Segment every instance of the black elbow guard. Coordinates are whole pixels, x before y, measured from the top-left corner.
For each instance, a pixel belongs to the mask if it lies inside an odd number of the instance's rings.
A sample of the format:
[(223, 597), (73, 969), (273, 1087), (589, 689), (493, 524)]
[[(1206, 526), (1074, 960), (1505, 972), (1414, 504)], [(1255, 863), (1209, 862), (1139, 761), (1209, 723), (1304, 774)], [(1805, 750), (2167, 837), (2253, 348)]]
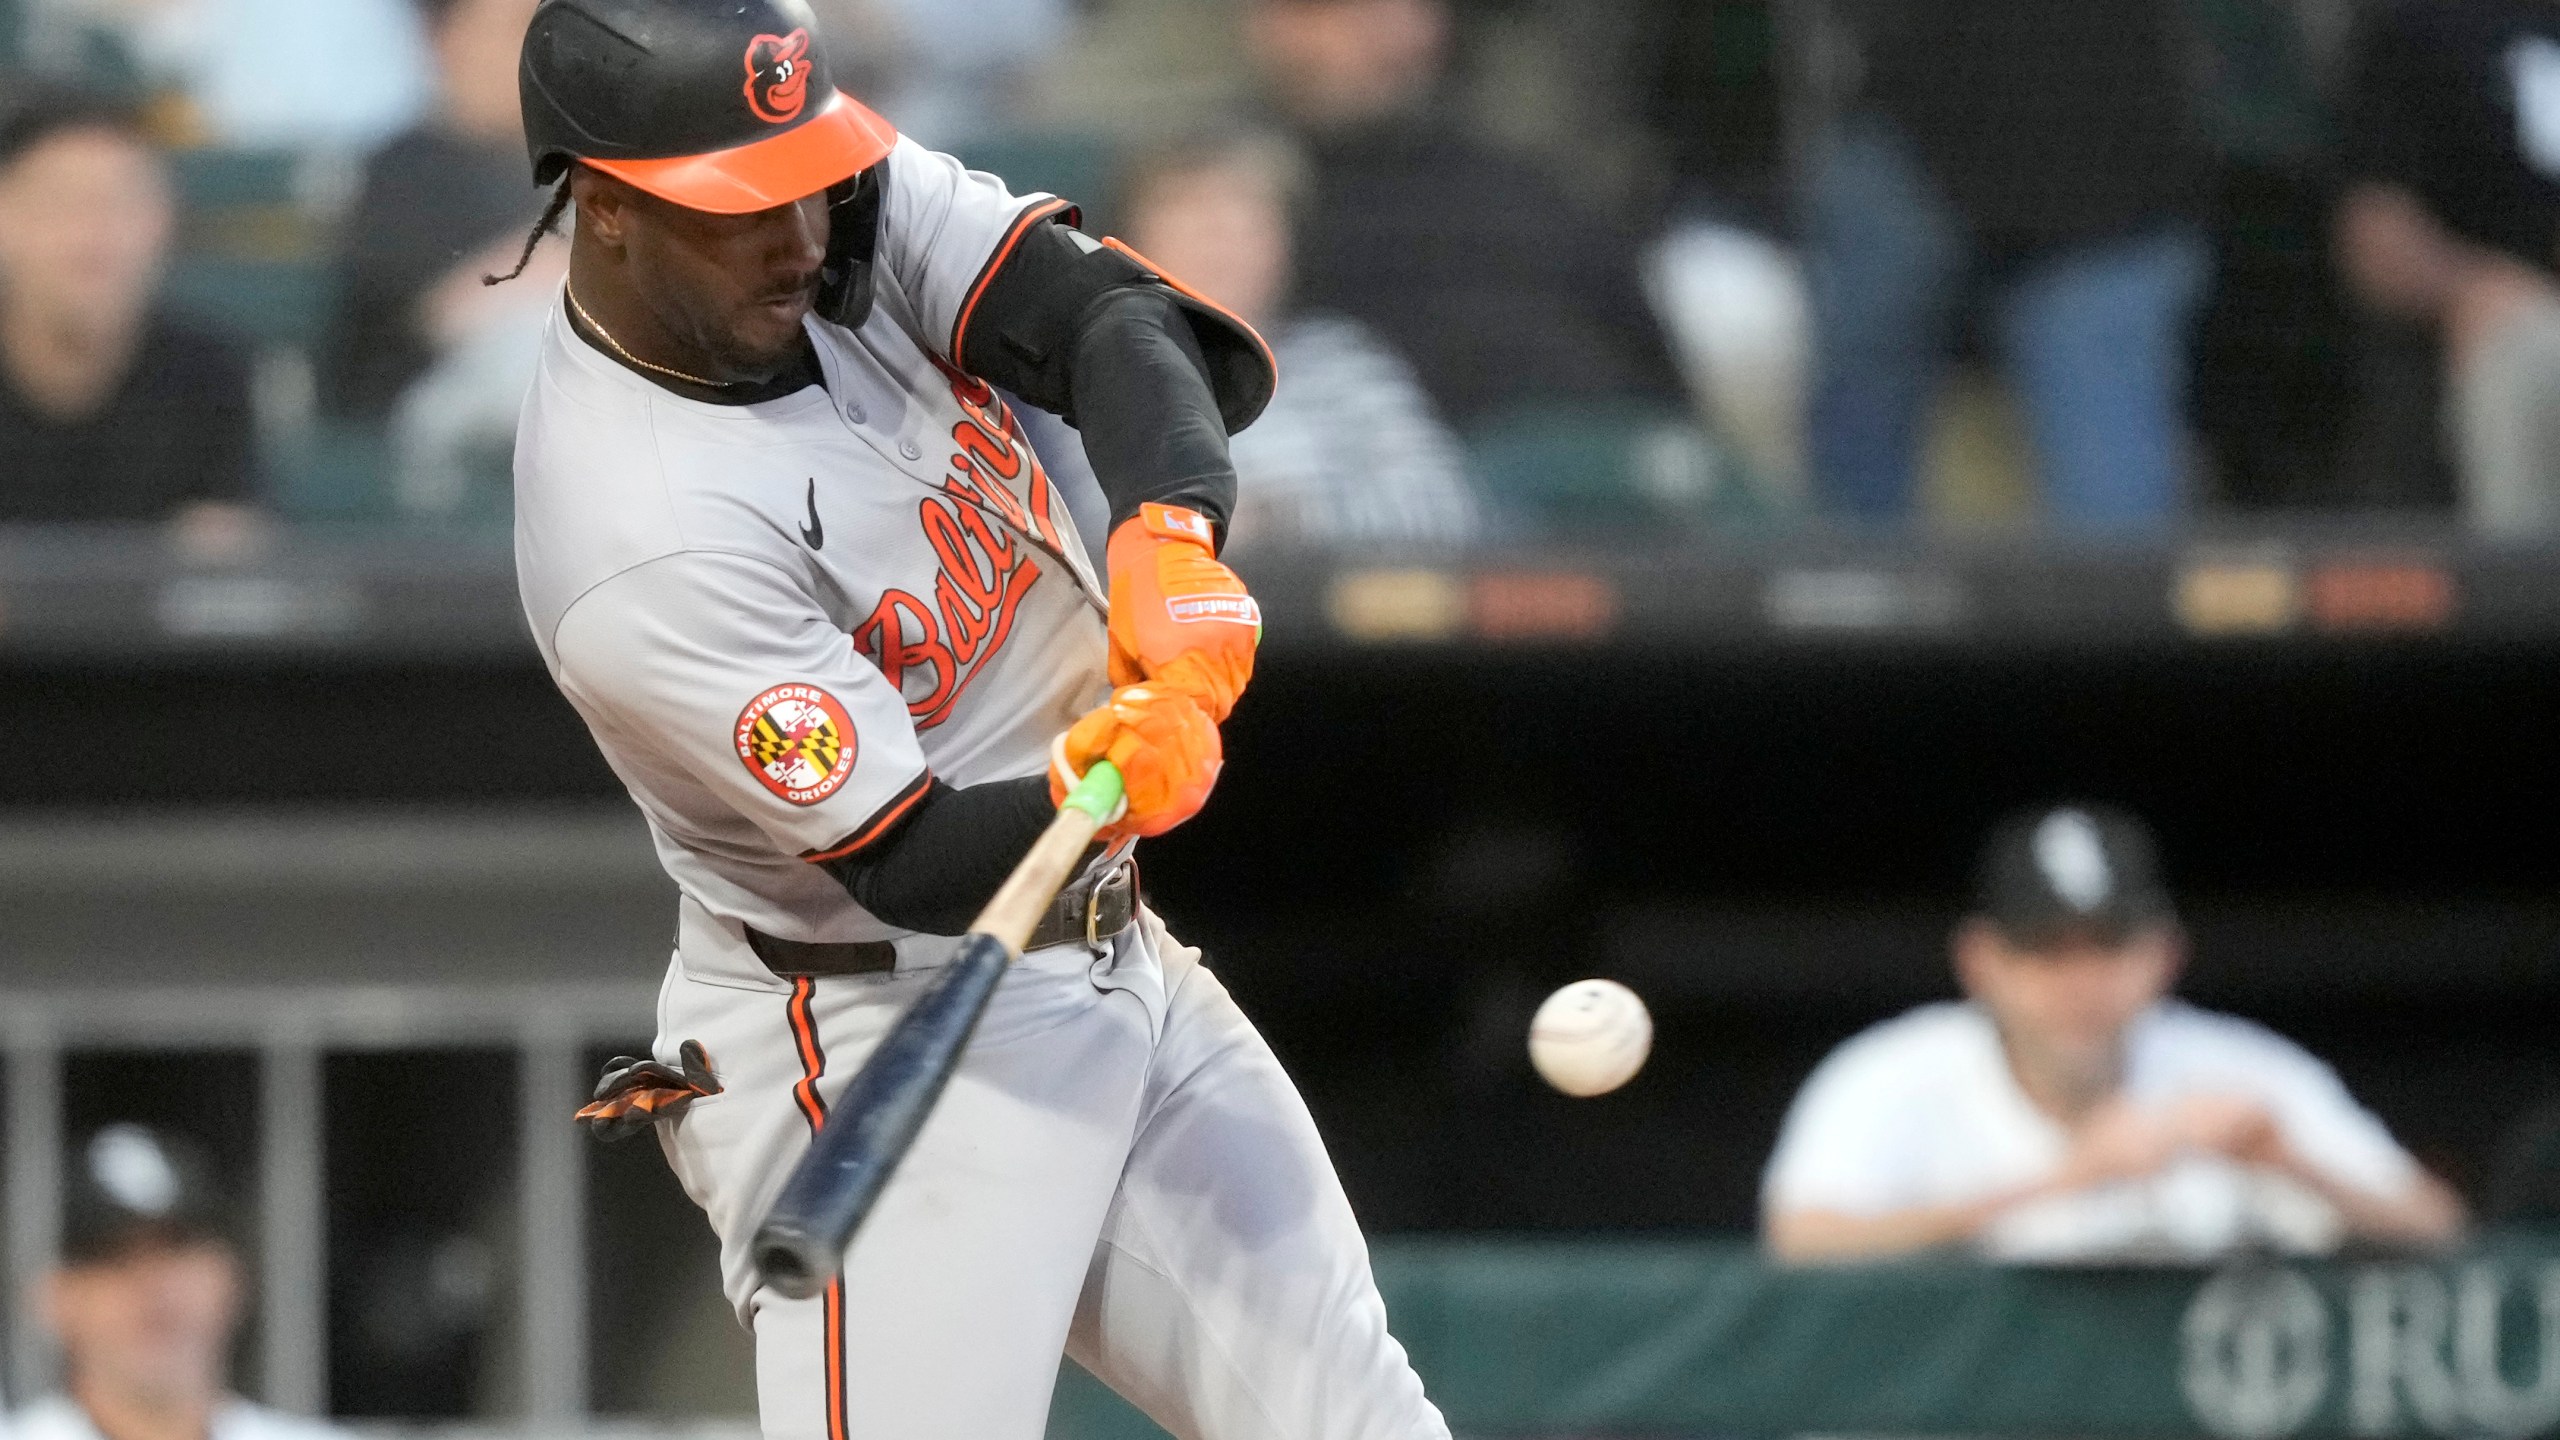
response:
[(1221, 307), (1170, 280), (1117, 240), (1096, 241), (1051, 216), (1034, 223), (986, 283), (953, 346), (955, 366), (1075, 423), (1071, 359), (1081, 328), (1105, 295), (1124, 288), (1145, 288), (1165, 296), (1186, 321), (1207, 366), (1206, 377), (1228, 434), (1243, 430), (1268, 406), (1276, 384), (1276, 368), (1269, 348), (1249, 325)]

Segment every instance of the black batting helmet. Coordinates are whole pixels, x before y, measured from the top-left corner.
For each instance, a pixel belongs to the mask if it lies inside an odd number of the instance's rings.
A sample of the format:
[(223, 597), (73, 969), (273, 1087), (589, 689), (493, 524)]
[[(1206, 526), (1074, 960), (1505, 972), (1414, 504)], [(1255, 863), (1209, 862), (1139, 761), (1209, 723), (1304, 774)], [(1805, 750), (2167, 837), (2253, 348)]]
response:
[(836, 188), (884, 160), (897, 139), (889, 123), (832, 85), (815, 21), (805, 0), (541, 0), (523, 43), (519, 76), (524, 125), (537, 184), (552, 184), (574, 160), (689, 209), (728, 214), (755, 213)]

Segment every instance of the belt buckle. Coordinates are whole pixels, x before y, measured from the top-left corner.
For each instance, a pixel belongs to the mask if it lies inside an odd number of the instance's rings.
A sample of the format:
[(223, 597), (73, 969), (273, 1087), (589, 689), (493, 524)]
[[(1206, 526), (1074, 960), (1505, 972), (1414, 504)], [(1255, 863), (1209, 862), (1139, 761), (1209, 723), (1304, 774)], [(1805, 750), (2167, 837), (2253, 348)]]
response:
[(1100, 909), (1104, 893), (1116, 886), (1127, 882), (1129, 875), (1129, 862), (1125, 860), (1091, 888), (1085, 898), (1084, 939), (1090, 953), (1096, 956), (1106, 953), (1108, 948), (1099, 932)]

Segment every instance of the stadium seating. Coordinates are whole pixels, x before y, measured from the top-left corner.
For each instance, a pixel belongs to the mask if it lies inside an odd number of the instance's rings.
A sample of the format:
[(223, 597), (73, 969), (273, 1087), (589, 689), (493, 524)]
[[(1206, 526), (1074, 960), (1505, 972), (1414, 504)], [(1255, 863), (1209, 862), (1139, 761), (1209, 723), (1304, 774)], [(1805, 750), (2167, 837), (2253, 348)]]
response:
[(329, 226), (304, 197), (305, 159), (292, 151), (208, 150), (184, 153), (176, 158), (175, 175), (187, 218), (169, 281), (169, 301), (181, 310), (221, 326), (261, 348), (283, 346), (309, 350), (327, 322), (330, 301)]
[(271, 502), (295, 518), (338, 520), (383, 518), (389, 514), (381, 437), (368, 431), (312, 419), (306, 378), (335, 303), (334, 218), (325, 197), (333, 188), (332, 160), (289, 150), (214, 149), (181, 152), (172, 167), (186, 215), (167, 284), (170, 306), (241, 339), (257, 352), (263, 376), (261, 420)]
[(1749, 528), (1775, 519), (1776, 507), (1736, 456), (1700, 431), (1683, 415), (1638, 404), (1601, 404), (1520, 412), (1483, 423), (1467, 435), (1474, 477), (1500, 517), (1517, 525), (1565, 534), (1600, 529), (1670, 526), (1674, 531)]
[(1117, 158), (1107, 140), (1070, 133), (1023, 133), (988, 138), (958, 146), (957, 155), (969, 166), (1002, 176), (1016, 192), (1047, 191), (1084, 207), (1096, 229), (1107, 229), (1110, 217), (1102, 212), (1111, 202)]

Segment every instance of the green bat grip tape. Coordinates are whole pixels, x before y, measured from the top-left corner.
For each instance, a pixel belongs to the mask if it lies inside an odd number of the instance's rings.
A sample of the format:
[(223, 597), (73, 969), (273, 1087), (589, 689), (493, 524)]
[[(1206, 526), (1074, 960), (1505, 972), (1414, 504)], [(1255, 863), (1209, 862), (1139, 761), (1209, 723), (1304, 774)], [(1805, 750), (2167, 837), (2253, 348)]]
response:
[(1121, 803), (1124, 793), (1123, 777), (1114, 764), (1106, 760), (1095, 762), (1062, 802), (1061, 808), (1072, 808), (1087, 814), (1099, 824), (1106, 823)]

